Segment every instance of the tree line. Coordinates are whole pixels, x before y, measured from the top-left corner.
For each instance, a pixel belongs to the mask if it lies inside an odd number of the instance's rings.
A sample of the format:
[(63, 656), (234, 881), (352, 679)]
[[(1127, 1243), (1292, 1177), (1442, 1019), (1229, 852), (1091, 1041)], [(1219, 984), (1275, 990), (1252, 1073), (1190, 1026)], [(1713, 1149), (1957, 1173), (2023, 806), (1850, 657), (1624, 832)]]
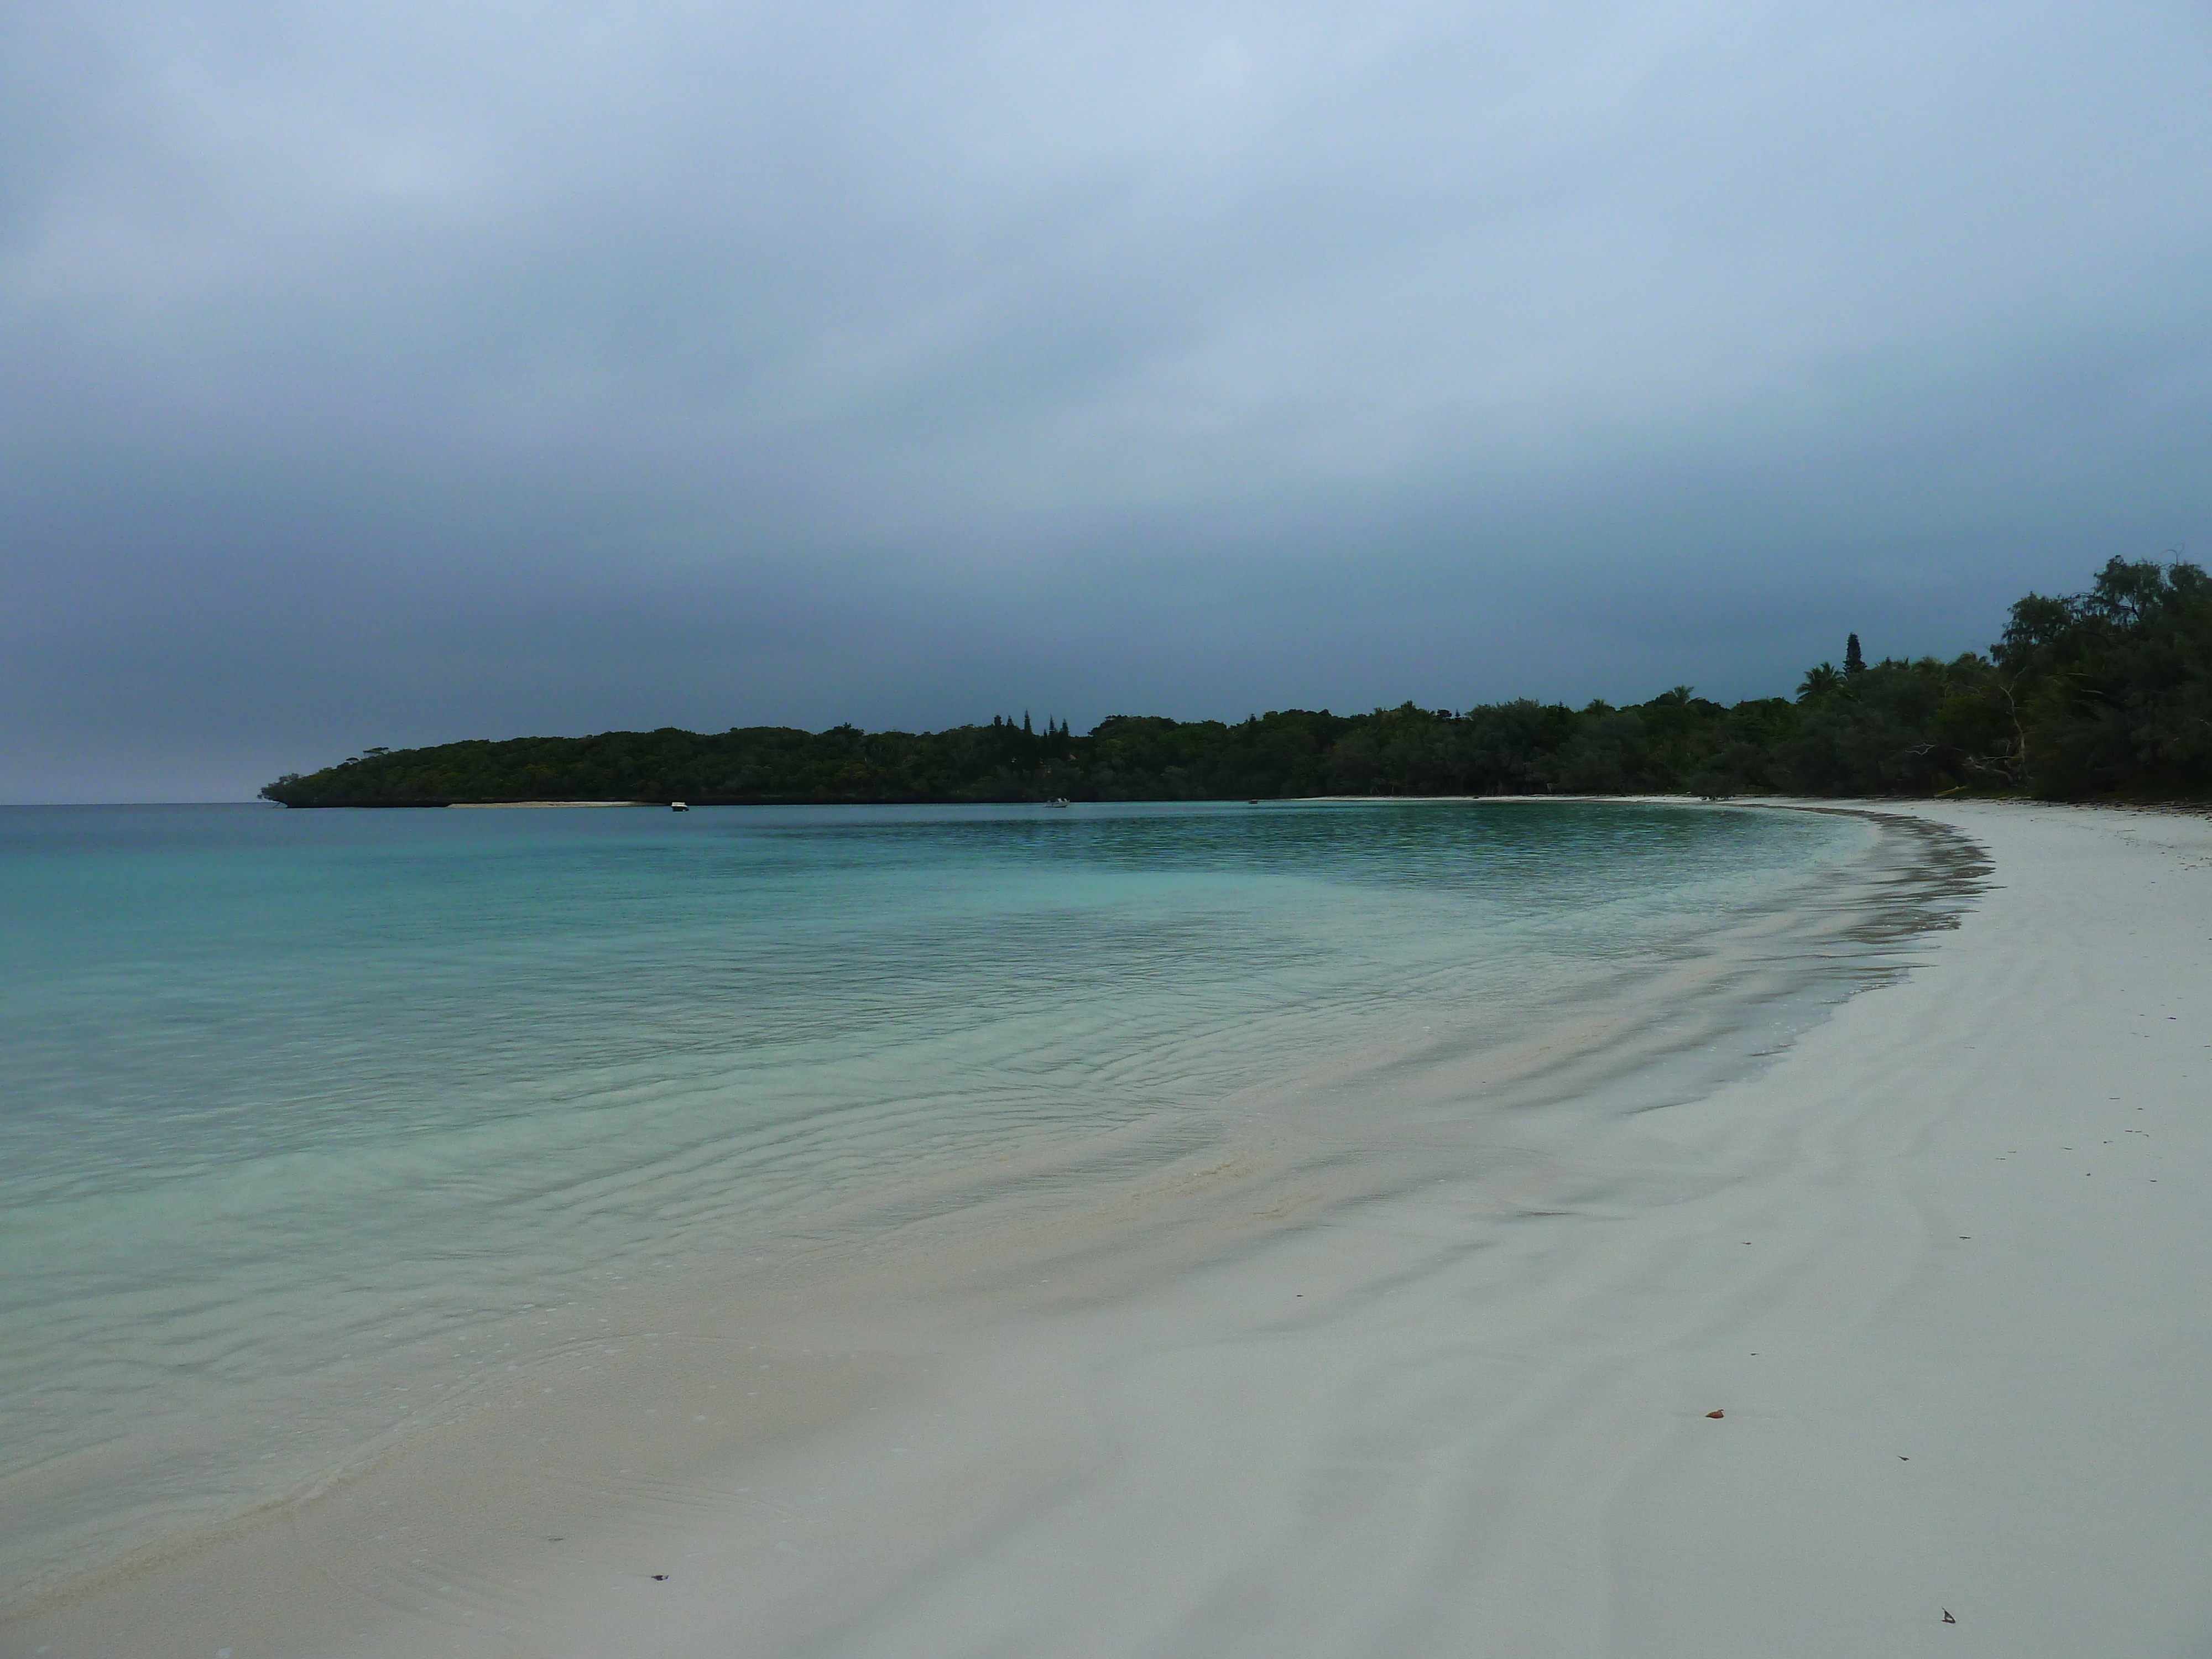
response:
[(2021, 599), (1989, 653), (1867, 662), (1853, 634), (1840, 669), (1825, 662), (1807, 672), (1795, 695), (1719, 705), (1680, 685), (1638, 705), (1568, 707), (1522, 699), (1455, 711), (1407, 705), (1359, 714), (1282, 710), (1232, 723), (1115, 714), (1082, 735), (1049, 719), (1039, 731), (1027, 714), (928, 733), (753, 727), (466, 741), (404, 750), (371, 750), (318, 772), (280, 777), (260, 794), (288, 806), (443, 805), (457, 801), (597, 799), (731, 804), (1255, 799), (1334, 794), (1610, 793), (1924, 795), (1961, 790), (2078, 798), (2179, 799), (2212, 795), (2212, 580), (2193, 562), (2112, 560), (2082, 594)]

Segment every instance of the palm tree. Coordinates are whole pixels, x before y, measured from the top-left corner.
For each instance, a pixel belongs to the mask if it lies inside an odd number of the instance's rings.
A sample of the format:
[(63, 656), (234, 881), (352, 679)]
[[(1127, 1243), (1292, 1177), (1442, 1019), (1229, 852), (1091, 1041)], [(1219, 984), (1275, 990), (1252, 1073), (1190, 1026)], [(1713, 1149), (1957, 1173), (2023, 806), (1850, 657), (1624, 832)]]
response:
[(1802, 702), (1822, 700), (1842, 690), (1845, 677), (1831, 664), (1825, 661), (1807, 672), (1798, 690), (1796, 701)]

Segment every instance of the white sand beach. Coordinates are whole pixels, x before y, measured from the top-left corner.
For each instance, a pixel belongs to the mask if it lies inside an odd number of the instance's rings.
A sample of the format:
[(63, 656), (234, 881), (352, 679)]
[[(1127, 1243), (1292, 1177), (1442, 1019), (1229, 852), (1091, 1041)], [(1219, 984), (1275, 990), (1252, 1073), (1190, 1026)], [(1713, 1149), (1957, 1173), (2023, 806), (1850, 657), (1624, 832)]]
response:
[(1537, 1127), (1492, 1176), (1334, 1205), (1309, 1198), (1311, 1169), (1254, 1183), (1231, 1168), (1188, 1171), (1176, 1201), (1242, 1206), (1232, 1247), (1164, 1255), (1139, 1277), (1073, 1233), (860, 1274), (839, 1298), (754, 1310), (742, 1333), (665, 1322), (578, 1330), (560, 1376), (519, 1379), (402, 1460), (204, 1548), (97, 1586), (0, 1630), (0, 1654), (69, 1659), (654, 1656), (654, 1659), (1834, 1659), (2173, 1655), (2212, 1648), (2212, 821), (2184, 813), (1941, 803), (1879, 808), (1954, 826), (1987, 850), (1987, 889), (1903, 979), (1850, 998), (1768, 1066), (1692, 1103), (1590, 1125), (1567, 1147)]

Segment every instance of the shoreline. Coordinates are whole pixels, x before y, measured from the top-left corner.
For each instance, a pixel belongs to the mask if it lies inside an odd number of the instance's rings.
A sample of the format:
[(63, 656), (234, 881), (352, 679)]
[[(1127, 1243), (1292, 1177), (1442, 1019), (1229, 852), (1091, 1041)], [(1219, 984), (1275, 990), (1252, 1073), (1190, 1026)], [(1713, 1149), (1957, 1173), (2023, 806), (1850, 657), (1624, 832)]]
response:
[[(590, 1117), (541, 1119), (526, 1139), (482, 1139), (454, 1152), (415, 1144), (408, 1164), (427, 1182), (489, 1195), (520, 1193), (537, 1224), (463, 1228), (449, 1268), (420, 1255), (405, 1258), (397, 1281), (416, 1288), (384, 1298), (374, 1240), (368, 1255), (259, 1285), (263, 1310), (228, 1316), (228, 1379), (217, 1384), (187, 1366), (136, 1401), (73, 1395), (66, 1355), (149, 1340), (102, 1310), (65, 1297), (55, 1309), (53, 1360), (29, 1356), (47, 1346), (27, 1322), (8, 1358), (21, 1393), (0, 1504), (16, 1518), (0, 1545), (0, 1618), (161, 1562), (187, 1559), (197, 1546), (307, 1512), (359, 1477), (410, 1454), (456, 1413), (526, 1377), (559, 1386), (564, 1402), (576, 1398), (560, 1357), (612, 1329), (744, 1334), (793, 1325), (798, 1346), (813, 1340), (806, 1324), (765, 1304), (802, 1293), (811, 1307), (847, 1295), (939, 1299), (943, 1277), (915, 1276), (915, 1259), (950, 1250), (988, 1276), (1080, 1229), (1127, 1293), (1222, 1247), (1223, 1217), (1308, 1214), (1425, 1177), (1436, 1156), (1470, 1156), (1468, 1110), (1500, 1119), (1509, 1111), (1605, 1110), (1589, 1097), (1664, 1070), (1668, 1089), (1690, 1094), (1770, 1040), (1775, 1025), (1817, 1018), (1829, 973), (1827, 935), (1856, 916), (1851, 893), (1880, 887), (1907, 846), (1854, 821), (1769, 842), (1750, 812), (1723, 813), (1754, 845), (1818, 844), (1808, 860), (1765, 860), (1754, 883), (1723, 883), (1706, 905), (1661, 924), (1638, 901), (1603, 884), (1589, 890), (1647, 942), (1611, 957), (1589, 922), (1571, 958), (1537, 940), (1516, 976), (1541, 974), (1551, 993), (1513, 991), (1495, 966), (1474, 975), (1520, 1012), (1508, 1019), (1475, 999), (1410, 1006), (1342, 971), (1310, 985), (1306, 999), (1231, 1000), (1270, 1029), (1285, 1053), (1232, 1020), (1187, 1028), (1164, 1065), (1157, 1030), (1132, 1028), (1134, 1048), (1096, 1056), (1121, 1073), (1095, 1099), (1107, 1108), (870, 1157), (865, 1138), (823, 1142), (837, 1156), (809, 1182), (760, 1183), (748, 1175), (754, 1153), (805, 1158), (788, 1125), (732, 1138), (711, 1093), (699, 1095), (674, 1133), (620, 1136), (614, 1159), (575, 1155), (605, 1133)], [(578, 1249), (578, 1218), (532, 1201), (584, 1172), (592, 1182), (637, 1183), (681, 1219), (673, 1228), (651, 1220), (598, 1231), (595, 1248)], [(1413, 887), (1339, 896), (1364, 926), (1396, 915), (1416, 928), (1417, 952), (1462, 953), (1405, 911)], [(44, 1248), (50, 1260), (131, 1244), (95, 1217)], [(701, 1437), (686, 1455), (718, 1468), (749, 1456), (752, 1429)], [(1699, 838), (1681, 811), (1627, 810), (1620, 825)], [(374, 1165), (353, 1173), (312, 1163), (296, 1172), (311, 1193), (376, 1178)], [(603, 1437), (589, 1412), (559, 1412), (553, 1441)], [(989, 1068), (927, 1080), (931, 1090), (1006, 1086)], [(591, 1382), (634, 1359), (590, 1352)], [(1485, 932), (1480, 954), (1502, 966), (1516, 957)], [(1581, 810), (1571, 822), (1603, 825), (1613, 809)], [(219, 1307), (220, 1279), (191, 1294)], [(723, 1163), (725, 1179), (682, 1179)], [(1401, 985), (1403, 961), (1376, 965)], [(1354, 1097), (1358, 1127), (1340, 1132)]]
[[(602, 1650), (813, 1652), (1905, 1652), (1911, 1630), (1821, 1603), (1832, 1637), (1806, 1620), (1807, 1572), (1777, 1565), (1776, 1533), (1816, 1518), (1751, 1463), (1717, 1462), (1705, 1448), (1758, 1443), (1815, 1481), (1836, 1477), (1776, 1380), (1834, 1399), (1838, 1376), (1895, 1360), (1899, 1343), (1839, 1352), (1800, 1325), (1745, 1346), (1768, 1364), (1706, 1352), (1721, 1336), (1820, 1309), (1869, 1309), (1869, 1286), (1942, 1281), (1956, 1252), (1922, 1259), (1899, 1242), (1895, 1192), (1869, 1216), (1838, 1201), (1838, 1182), (1875, 1174), (1905, 1180), (1918, 1142), (1972, 1113), (1936, 1085), (1963, 1026), (2015, 1020), (2013, 1087), (2047, 1090), (2054, 1043), (2076, 1067), (2113, 1060), (2064, 1008), (1991, 1009), (1964, 974), (2039, 918), (2012, 884), (2054, 842), (2126, 839), (2094, 809), (1877, 804), (1867, 812), (1977, 821), (1998, 856), (1997, 885), (1903, 981), (1845, 1001), (1769, 1066), (1688, 1103), (1578, 1125), (1573, 1156), (1531, 1140), (1519, 1165), (1284, 1216), (1143, 1297), (1085, 1276), (1086, 1242), (1066, 1239), (1047, 1285), (1001, 1282), (1019, 1255), (936, 1263), (939, 1279), (980, 1281), (921, 1316), (857, 1297), (839, 1326), (794, 1295), (784, 1340), (768, 1320), (745, 1364), (806, 1376), (732, 1409), (735, 1357), (672, 1334), (641, 1334), (651, 1389), (579, 1406), (568, 1424), (631, 1425), (600, 1492), (532, 1495), (564, 1547), (471, 1559), (469, 1517), (428, 1554), (419, 1610), (375, 1588), (378, 1510), (422, 1512), (426, 1459), (405, 1459), (288, 1518), (55, 1607), (10, 1633), (53, 1653), (168, 1651), (183, 1631), (237, 1650), (423, 1652), (561, 1654)], [(743, 1431), (764, 1449), (733, 1487), (688, 1467), (684, 1436), (646, 1431), (686, 1405), (763, 1413)], [(2049, 1651), (2050, 1610), (2004, 1638), (1963, 1584), (1949, 1604), (1975, 1651)], [(2212, 858), (2212, 831), (2176, 816), (2155, 822), (2180, 850), (2137, 853), (2171, 863)], [(1701, 1554), (1651, 1569), (1686, 1502)], [(1237, 1171), (1184, 1170), (1186, 1206), (1236, 1185)], [(1863, 1522), (1896, 1497), (1878, 1484), (1834, 1514)], [(1746, 1577), (1714, 1562), (1729, 1547), (1765, 1558), (1773, 1572)], [(270, 1573), (318, 1583), (319, 1606), (271, 1588)], [(1737, 1259), (1710, 1241), (1737, 1231), (1771, 1247)], [(1863, 1285), (1834, 1282), (1844, 1259), (1883, 1267)], [(2076, 945), (2087, 976), (2111, 939), (2093, 933)], [(1769, 1622), (1719, 1633), (1747, 1598)], [(1916, 1480), (1945, 1456), (1899, 1447)], [(1451, 1583), (1420, 1573), (1447, 1553), (1462, 1564)], [(1982, 1224), (2048, 1231), (2068, 1216)], [(1726, 1419), (1689, 1411), (1706, 1394)]]

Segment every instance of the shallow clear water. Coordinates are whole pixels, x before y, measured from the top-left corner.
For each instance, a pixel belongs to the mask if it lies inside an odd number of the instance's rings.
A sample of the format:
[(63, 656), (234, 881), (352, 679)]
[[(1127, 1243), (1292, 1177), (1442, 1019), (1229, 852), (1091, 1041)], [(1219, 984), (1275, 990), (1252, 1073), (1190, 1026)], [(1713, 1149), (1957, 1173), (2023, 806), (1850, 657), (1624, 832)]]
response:
[(0, 1553), (0, 1593), (238, 1512), (343, 1466), (416, 1410), (409, 1356), (494, 1334), (512, 1364), (514, 1310), (588, 1297), (635, 1265), (723, 1255), (866, 1212), (869, 1197), (1009, 1152), (1143, 1125), (1164, 1148), (1230, 1100), (1265, 1097), (1345, 1052), (1507, 1042), (1569, 1017), (1645, 965), (1693, 951), (1723, 920), (1785, 902), (1865, 853), (1875, 833), (1860, 820), (1805, 815), (1550, 803), (761, 810), (288, 812), (256, 807), (0, 811), (0, 1494), (16, 1522)]

